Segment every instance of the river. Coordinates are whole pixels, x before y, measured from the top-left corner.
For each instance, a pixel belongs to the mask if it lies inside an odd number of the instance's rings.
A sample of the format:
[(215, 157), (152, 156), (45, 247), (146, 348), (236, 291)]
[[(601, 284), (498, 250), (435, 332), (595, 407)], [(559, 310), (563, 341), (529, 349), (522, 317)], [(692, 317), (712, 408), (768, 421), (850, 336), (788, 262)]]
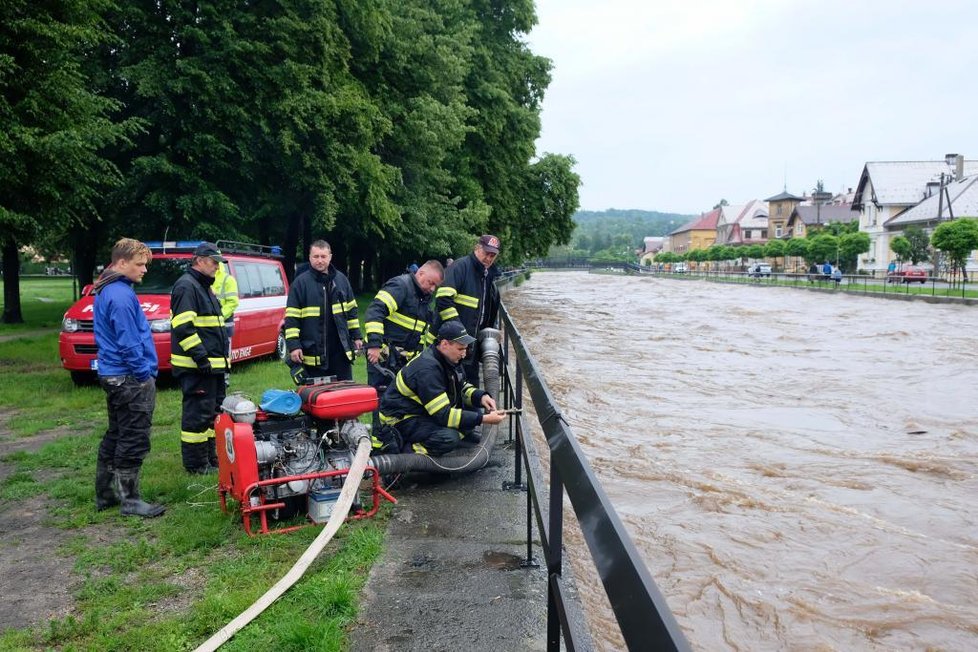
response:
[[(505, 301), (581, 445), (694, 649), (702, 650), (976, 650), (978, 644), (978, 307), (898, 301), (785, 288), (717, 284), (701, 281), (565, 272), (536, 272), (525, 284), (507, 291)], [(595, 615), (591, 625), (599, 648), (614, 649), (620, 644), (606, 616)]]

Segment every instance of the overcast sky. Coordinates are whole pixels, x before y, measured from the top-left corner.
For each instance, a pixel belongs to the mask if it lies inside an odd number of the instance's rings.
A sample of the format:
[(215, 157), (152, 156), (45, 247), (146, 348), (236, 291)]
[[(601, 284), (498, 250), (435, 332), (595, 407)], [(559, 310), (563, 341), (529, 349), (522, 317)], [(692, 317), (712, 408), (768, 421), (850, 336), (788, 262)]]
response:
[(724, 198), (734, 205), (780, 193), (786, 183), (792, 193), (810, 192), (819, 178), (832, 193), (856, 185), (864, 163), (871, 160), (937, 160), (952, 152), (978, 159), (978, 0), (909, 1), (905, 0), (536, 0), (539, 23), (528, 38), (532, 51), (553, 60), (552, 82), (545, 97), (538, 151), (574, 155), (584, 185), (580, 188), (581, 209), (631, 208), (698, 214)]

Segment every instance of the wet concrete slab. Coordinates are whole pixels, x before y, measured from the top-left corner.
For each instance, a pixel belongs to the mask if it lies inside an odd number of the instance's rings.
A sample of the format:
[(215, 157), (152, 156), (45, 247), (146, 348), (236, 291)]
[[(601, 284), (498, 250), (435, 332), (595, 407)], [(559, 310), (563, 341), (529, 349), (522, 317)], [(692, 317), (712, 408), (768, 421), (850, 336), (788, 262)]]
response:
[(395, 493), (399, 501), (388, 528), (385, 552), (373, 568), (361, 598), (359, 621), (351, 633), (351, 650), (361, 652), (382, 650), (466, 651), (541, 650), (546, 648), (546, 573), (537, 535), (534, 531), (534, 552), (540, 567), (526, 567), (526, 492), (502, 489), (504, 481), (513, 479), (513, 451), (497, 444), (488, 467), (471, 473), (445, 475), (417, 474), (404, 478)]

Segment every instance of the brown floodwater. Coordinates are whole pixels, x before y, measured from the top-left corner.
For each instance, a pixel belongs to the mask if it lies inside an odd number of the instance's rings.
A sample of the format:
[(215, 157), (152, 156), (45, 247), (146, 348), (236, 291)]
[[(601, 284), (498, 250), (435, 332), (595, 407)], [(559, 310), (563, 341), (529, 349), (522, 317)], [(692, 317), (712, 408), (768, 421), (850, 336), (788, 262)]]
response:
[[(978, 650), (978, 307), (884, 300), (836, 293), (658, 278), (555, 272), (538, 274), (506, 294), (506, 303), (583, 449), (694, 649), (704, 650)], [(617, 648), (614, 626), (598, 613), (591, 622), (599, 648)]]

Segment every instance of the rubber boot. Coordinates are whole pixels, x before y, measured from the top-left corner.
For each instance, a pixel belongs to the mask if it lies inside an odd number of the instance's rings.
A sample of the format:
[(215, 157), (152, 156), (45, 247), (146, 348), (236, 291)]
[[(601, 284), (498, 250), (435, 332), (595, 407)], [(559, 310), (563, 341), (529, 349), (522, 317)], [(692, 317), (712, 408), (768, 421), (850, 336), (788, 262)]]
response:
[(208, 462), (210, 466), (216, 469), (219, 463), (217, 454), (216, 445), (216, 437), (211, 437), (208, 441)]
[(114, 472), (112, 464), (98, 460), (97, 464), (95, 482), (95, 496), (96, 510), (101, 511), (120, 504), (120, 500), (114, 480)]
[(115, 473), (120, 485), (121, 501), (120, 513), (124, 515), (132, 515), (150, 518), (162, 515), (166, 511), (164, 506), (144, 502), (140, 497), (139, 482), (140, 469), (138, 468), (118, 469)]
[[(181, 453), (183, 465), (187, 472), (193, 474), (205, 474), (217, 471), (217, 469), (209, 463), (209, 456), (210, 446), (209, 442), (194, 443), (182, 442), (181, 443)], [(210, 440), (216, 444), (216, 440)]]

